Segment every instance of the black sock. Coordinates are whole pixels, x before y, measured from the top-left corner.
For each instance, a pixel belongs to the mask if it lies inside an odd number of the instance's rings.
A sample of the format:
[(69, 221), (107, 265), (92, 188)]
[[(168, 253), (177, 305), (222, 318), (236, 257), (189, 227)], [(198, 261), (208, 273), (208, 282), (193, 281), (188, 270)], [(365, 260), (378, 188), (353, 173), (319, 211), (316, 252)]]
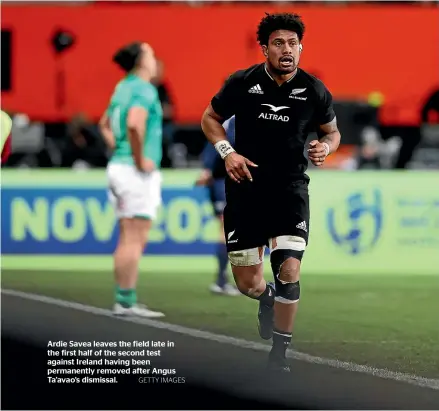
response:
[(275, 291), (267, 282), (264, 292), (258, 297), (257, 298), (262, 304), (270, 307), (274, 305)]
[(278, 359), (282, 360), (286, 358), (286, 351), (290, 344), (292, 338), (292, 334), (288, 332), (277, 330), (279, 329), (273, 329), (273, 341), (272, 348), (269, 356), (273, 359)]

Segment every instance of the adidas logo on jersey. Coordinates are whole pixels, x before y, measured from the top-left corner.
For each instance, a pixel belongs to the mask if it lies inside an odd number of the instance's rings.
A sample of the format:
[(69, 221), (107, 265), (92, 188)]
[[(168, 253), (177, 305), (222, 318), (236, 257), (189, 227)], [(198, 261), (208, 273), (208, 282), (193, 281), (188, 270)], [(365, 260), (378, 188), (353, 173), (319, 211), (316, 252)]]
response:
[(252, 87), (248, 90), (249, 93), (258, 94), (264, 94), (264, 93), (259, 84), (256, 85)]
[(307, 226), (305, 221), (302, 222), (296, 225), (296, 228), (300, 229), (306, 232), (307, 232)]

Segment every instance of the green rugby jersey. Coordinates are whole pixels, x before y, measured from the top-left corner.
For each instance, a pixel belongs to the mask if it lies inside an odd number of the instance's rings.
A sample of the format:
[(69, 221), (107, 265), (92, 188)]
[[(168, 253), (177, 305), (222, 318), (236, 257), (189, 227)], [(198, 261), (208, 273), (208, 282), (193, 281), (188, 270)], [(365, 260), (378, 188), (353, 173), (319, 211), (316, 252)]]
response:
[(160, 168), (162, 156), (162, 119), (163, 115), (161, 105), (156, 87), (150, 83), (133, 74), (129, 74), (122, 80), (117, 85), (111, 98), (107, 113), (111, 124), (111, 128), (115, 138), (115, 149), (110, 160), (111, 163), (134, 164), (131, 147), (128, 137), (127, 130), (127, 118), (130, 107), (142, 107), (148, 111), (148, 115), (144, 140), (143, 155), (155, 162), (156, 168)]

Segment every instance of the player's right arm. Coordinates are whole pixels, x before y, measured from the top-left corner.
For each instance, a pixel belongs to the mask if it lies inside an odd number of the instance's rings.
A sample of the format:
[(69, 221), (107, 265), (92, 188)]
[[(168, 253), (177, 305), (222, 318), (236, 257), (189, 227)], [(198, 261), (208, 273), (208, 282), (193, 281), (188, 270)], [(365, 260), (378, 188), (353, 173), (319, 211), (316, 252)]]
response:
[[(200, 186), (204, 186), (210, 184), (214, 170), (215, 166), (217, 163), (218, 154), (213, 145), (207, 142), (202, 154), (203, 166), (203, 170), (200, 176), (196, 181), (196, 185)], [(234, 143), (234, 132), (235, 134), (234, 126), (235, 128), (234, 122), (235, 118), (234, 116), (229, 119), (225, 121), (222, 125), (225, 130), (227, 139), (233, 146)]]
[(220, 91), (214, 97), (202, 116), (201, 127), (208, 140), (215, 148), (225, 162), (226, 170), (230, 178), (234, 181), (238, 183), (246, 178), (251, 181), (253, 181), (251, 174), (247, 166), (258, 167), (253, 162), (235, 152), (229, 141), (227, 140), (226, 131), (222, 125), (225, 120), (233, 116), (236, 112), (237, 98), (240, 79), (238, 73), (234, 73), (225, 83)]

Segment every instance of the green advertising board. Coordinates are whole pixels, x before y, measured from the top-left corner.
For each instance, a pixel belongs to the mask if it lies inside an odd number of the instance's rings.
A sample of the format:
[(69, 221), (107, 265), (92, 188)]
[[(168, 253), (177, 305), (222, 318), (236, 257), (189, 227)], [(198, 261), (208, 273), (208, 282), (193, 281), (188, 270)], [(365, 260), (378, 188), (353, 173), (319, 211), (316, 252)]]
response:
[(314, 174), (310, 186), (311, 207), (310, 240), (309, 249), (304, 264), (307, 269), (336, 274), (353, 272), (370, 273), (388, 273), (439, 274), (439, 174), (435, 172), (324, 172)]
[[(303, 260), (304, 272), (335, 274), (402, 273), (439, 275), (439, 172), (364, 172), (316, 171), (311, 173), (310, 193), (311, 213), (309, 245)], [(10, 261), (15, 256), (21, 258), (82, 255), (109, 255), (114, 248), (117, 237), (117, 223), (106, 199), (106, 182), (105, 171), (39, 170), (3, 170), (2, 175), (2, 253)], [(160, 256), (207, 256), (213, 254), (218, 233), (218, 225), (213, 215), (206, 189), (193, 187), (200, 170), (164, 171), (163, 207), (152, 231), (148, 254)]]

